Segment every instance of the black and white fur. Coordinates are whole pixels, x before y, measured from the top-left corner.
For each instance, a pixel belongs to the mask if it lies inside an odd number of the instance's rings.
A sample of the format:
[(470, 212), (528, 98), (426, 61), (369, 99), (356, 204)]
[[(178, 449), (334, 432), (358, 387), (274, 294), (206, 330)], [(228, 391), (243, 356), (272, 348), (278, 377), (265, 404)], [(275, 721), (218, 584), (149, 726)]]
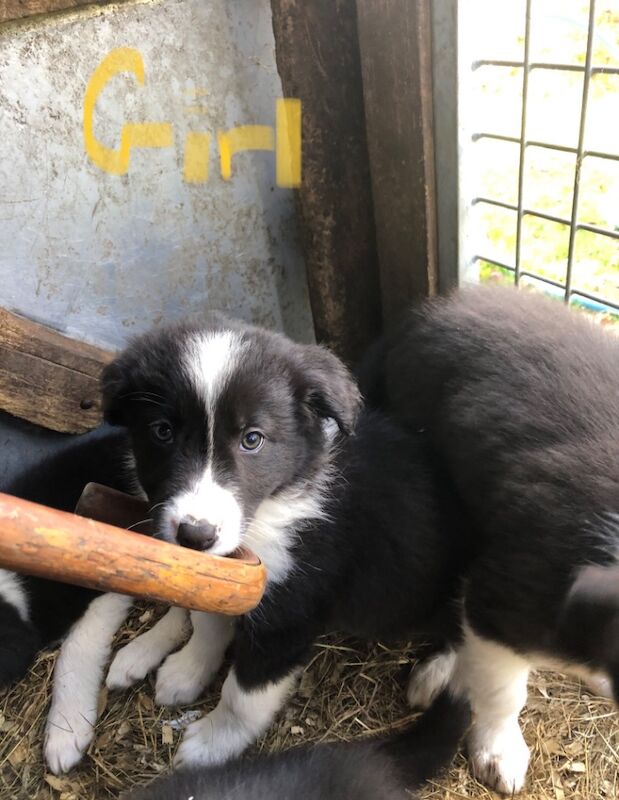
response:
[[(186, 639), (187, 612), (173, 608), (148, 632), (118, 651), (106, 678), (109, 688), (125, 688), (158, 667), (156, 701), (172, 705), (194, 701), (213, 678), (232, 643), (232, 664), (216, 709), (187, 729), (177, 755), (177, 765), (216, 765), (239, 754), (267, 728), (293, 688), (299, 669), (306, 663), (315, 637), (326, 630), (343, 630), (367, 638), (451, 637), (456, 617), (447, 600), (453, 593), (465, 546), (466, 526), (418, 436), (405, 433), (379, 413), (363, 411), (357, 386), (339, 360), (322, 347), (298, 345), (280, 335), (215, 318), (201, 326), (178, 326), (140, 337), (103, 372), (103, 400), (107, 421), (126, 429), (135, 478), (151, 503), (156, 531), (163, 538), (224, 555), (245, 544), (258, 554), (268, 570), (267, 594), (254, 612), (236, 620), (213, 614), (191, 613), (192, 634), (186, 645), (171, 655)], [(54, 677), (54, 694), (46, 735), (45, 756), (52, 772), (63, 772), (75, 765), (92, 739), (100, 677), (108, 658), (114, 632), (128, 613), (132, 600), (116, 595), (97, 596), (71, 630), (62, 647)], [(117, 486), (122, 472), (117, 464), (113, 475), (101, 476), (93, 466), (107, 461), (104, 439), (90, 453), (91, 465), (75, 465), (76, 489), (64, 500), (38, 492), (13, 491), (51, 505), (72, 508), (84, 482), (94, 480)], [(62, 466), (55, 465), (53, 475), (62, 484)], [(38, 589), (31, 589), (30, 603), (39, 604)], [(84, 609), (74, 604), (75, 617)]]
[[(548, 300), (513, 290), (476, 288), (430, 302), (410, 314), (398, 334), (375, 351), (364, 372), (365, 390), (377, 405), (386, 407), (413, 430), (422, 432), (445, 466), (476, 524), (478, 551), (468, 572), (464, 597), (464, 639), (413, 675), (409, 697), (425, 702), (447, 682), (468, 693), (476, 719), (467, 743), (474, 772), (480, 779), (506, 793), (523, 788), (529, 756), (517, 719), (526, 699), (530, 667), (568, 665), (579, 674), (593, 674), (598, 689), (610, 694), (609, 673), (615, 681), (615, 698), (619, 690), (619, 650), (607, 637), (619, 633), (619, 599), (607, 588), (597, 593), (577, 582), (581, 567), (590, 564), (609, 569), (619, 559), (619, 341), (584, 318)], [(586, 633), (573, 628), (587, 619), (592, 624)]]
[(237, 758), (221, 766), (178, 771), (126, 796), (125, 800), (184, 800), (188, 798), (216, 800), (290, 800), (295, 797), (304, 800), (410, 800), (410, 792), (450, 763), (470, 722), (468, 705), (444, 693), (423, 716), (408, 729), (391, 737), (351, 743), (325, 744), (312, 747), (304, 746), (278, 753), (254, 758)]
[[(52, 704), (48, 718), (45, 748), (46, 759), (53, 772), (66, 771), (78, 761), (93, 737), (99, 691), (103, 680), (105, 664), (111, 652), (112, 638), (129, 611), (132, 599), (118, 595), (104, 595), (84, 588), (0, 570), (0, 689), (24, 676), (37, 651), (66, 637), (55, 670)], [(95, 481), (126, 492), (136, 492), (136, 483), (131, 469), (129, 444), (123, 433), (107, 431), (104, 435), (90, 435), (68, 445), (60, 452), (32, 467), (1, 488), (4, 492), (66, 511), (73, 511), (86, 482)]]
[[(277, 334), (214, 318), (203, 327), (175, 327), (140, 338), (106, 369), (102, 383), (106, 419), (129, 430), (139, 481), (154, 506), (157, 531), (166, 539), (224, 555), (243, 545), (250, 547), (264, 562), (269, 577), (266, 593), (256, 610), (234, 621), (214, 614), (191, 613), (193, 633), (186, 647), (168, 657), (158, 672), (156, 690), (158, 703), (174, 704), (194, 701), (217, 673), (228, 645), (233, 642), (231, 666), (217, 708), (188, 728), (176, 756), (176, 765), (216, 765), (236, 756), (266, 730), (292, 690), (300, 668), (307, 662), (314, 639), (325, 630), (342, 630), (368, 639), (442, 635), (455, 624), (447, 598), (452, 595), (464, 545), (465, 524), (443, 494), (431, 463), (415, 435), (405, 434), (380, 414), (363, 411), (357, 386), (341, 362), (324, 348), (298, 345)], [(167, 618), (118, 653), (107, 676), (109, 688), (122, 688), (139, 679), (180, 643), (178, 622)]]

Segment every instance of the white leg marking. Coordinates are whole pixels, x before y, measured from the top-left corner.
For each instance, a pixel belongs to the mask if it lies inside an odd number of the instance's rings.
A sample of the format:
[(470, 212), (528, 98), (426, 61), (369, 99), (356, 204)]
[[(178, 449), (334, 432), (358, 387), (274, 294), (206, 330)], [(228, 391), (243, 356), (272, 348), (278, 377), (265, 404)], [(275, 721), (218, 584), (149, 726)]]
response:
[(188, 726), (175, 758), (175, 767), (206, 766), (220, 764), (238, 755), (268, 729), (275, 716), (285, 702), (293, 688), (298, 671), (294, 672), (277, 682), (248, 692), (239, 687), (233, 668), (231, 669), (224, 683), (220, 702), (214, 710), (203, 718)]
[(0, 598), (4, 600), (15, 608), (23, 621), (28, 621), (29, 617), (28, 600), (26, 592), (23, 587), (21, 578), (14, 573), (0, 568)]
[(469, 758), (473, 774), (488, 786), (506, 794), (511, 794), (520, 791), (524, 785), (529, 759), (529, 751), (523, 739), (518, 720), (519, 713), (526, 703), (529, 662), (505, 646), (479, 637), (469, 627), (465, 625), (465, 641), (458, 651), (454, 679), (456, 693), (467, 693), (474, 713), (474, 722), (467, 740)]
[(221, 615), (193, 611), (191, 615), (193, 633), (188, 643), (180, 651), (169, 656), (158, 671), (156, 683), (156, 703), (174, 706), (192, 702), (198, 698), (206, 686), (212, 681), (222, 664), (226, 650), (234, 634), (234, 618)]
[(439, 653), (413, 668), (410, 678), (407, 693), (408, 702), (412, 707), (425, 709), (429, 707), (435, 698), (450, 682), (456, 663), (456, 653), (452, 649)]
[(184, 609), (172, 607), (150, 630), (134, 639), (116, 653), (107, 675), (106, 683), (109, 689), (119, 689), (126, 688), (145, 678), (147, 674), (158, 667), (166, 656), (183, 642), (188, 632), (188, 612)]
[(104, 669), (111, 652), (112, 641), (115, 633), (126, 618), (133, 602), (132, 598), (116, 594), (106, 594), (93, 600), (82, 617), (76, 622), (63, 643), (54, 668), (52, 702), (46, 725), (44, 747), (45, 759), (54, 775), (66, 772), (78, 763), (93, 738), (97, 712), (98, 699), (103, 677)]

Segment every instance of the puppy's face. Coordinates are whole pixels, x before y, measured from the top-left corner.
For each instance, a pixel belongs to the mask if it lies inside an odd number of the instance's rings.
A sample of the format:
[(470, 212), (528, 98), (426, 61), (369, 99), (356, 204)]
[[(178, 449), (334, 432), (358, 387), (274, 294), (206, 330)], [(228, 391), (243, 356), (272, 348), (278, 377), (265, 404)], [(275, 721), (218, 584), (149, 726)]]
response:
[(103, 377), (103, 396), (106, 419), (129, 429), (140, 482), (151, 501), (158, 535), (165, 539), (215, 554), (227, 555), (243, 543), (243, 534), (263, 502), (281, 495), (286, 489), (312, 479), (323, 463), (336, 427), (345, 434), (352, 431), (360, 405), (359, 393), (343, 364), (333, 355), (320, 347), (297, 345), (277, 334), (216, 319), (204, 327), (175, 327), (139, 338), (105, 370)]

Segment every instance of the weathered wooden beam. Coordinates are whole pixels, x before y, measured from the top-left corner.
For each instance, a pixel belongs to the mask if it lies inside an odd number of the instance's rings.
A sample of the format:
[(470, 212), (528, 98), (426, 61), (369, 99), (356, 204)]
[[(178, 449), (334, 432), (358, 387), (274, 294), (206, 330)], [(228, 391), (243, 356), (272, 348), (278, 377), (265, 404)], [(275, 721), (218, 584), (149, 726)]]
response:
[(318, 340), (330, 346), (344, 359), (351, 361), (357, 358), (381, 330), (380, 291), (363, 104), (355, 0), (271, 0), (277, 63), (285, 96), (299, 98), (302, 103), (302, 184), (298, 192), (298, 205), (315, 329)]
[(392, 327), (413, 300), (436, 293), (438, 287), (433, 124), (430, 0), (356, 0), (369, 153), (385, 327)]
[(0, 0), (0, 23), (32, 16), (70, 9), (86, 5), (101, 5), (112, 2), (112, 0)]
[(69, 338), (44, 326), (4, 310), (0, 308), (0, 408), (16, 416), (55, 431), (70, 433), (82, 433), (99, 425), (101, 421), (101, 409), (98, 382), (101, 369), (114, 356), (110, 352)]

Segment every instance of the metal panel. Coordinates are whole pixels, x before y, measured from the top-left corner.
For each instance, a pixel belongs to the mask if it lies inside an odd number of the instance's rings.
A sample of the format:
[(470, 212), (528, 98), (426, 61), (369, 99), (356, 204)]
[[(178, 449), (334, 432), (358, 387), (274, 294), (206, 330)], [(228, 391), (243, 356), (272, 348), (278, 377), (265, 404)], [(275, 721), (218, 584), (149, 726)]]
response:
[[(215, 306), (246, 319), (284, 329), (300, 339), (311, 339), (312, 329), (303, 263), (296, 243), (292, 191), (275, 186), (275, 154), (258, 152), (234, 155), (232, 179), (227, 183), (220, 175), (215, 133), (239, 125), (274, 125), (276, 99), (282, 96), (275, 63), (269, 0), (174, 0), (142, 2), (87, 9), (0, 28), (0, 269), (0, 304), (97, 344), (118, 348), (131, 333)], [(120, 46), (136, 49), (144, 62), (145, 80), (142, 86), (127, 72), (111, 79), (97, 100), (94, 123), (97, 138), (108, 147), (115, 147), (125, 122), (169, 122), (173, 131), (172, 147), (133, 149), (127, 175), (110, 175), (94, 165), (85, 152), (82, 125), (84, 93), (93, 71), (106, 55)], [(188, 183), (182, 174), (187, 132), (211, 133), (210, 171), (206, 183)]]

